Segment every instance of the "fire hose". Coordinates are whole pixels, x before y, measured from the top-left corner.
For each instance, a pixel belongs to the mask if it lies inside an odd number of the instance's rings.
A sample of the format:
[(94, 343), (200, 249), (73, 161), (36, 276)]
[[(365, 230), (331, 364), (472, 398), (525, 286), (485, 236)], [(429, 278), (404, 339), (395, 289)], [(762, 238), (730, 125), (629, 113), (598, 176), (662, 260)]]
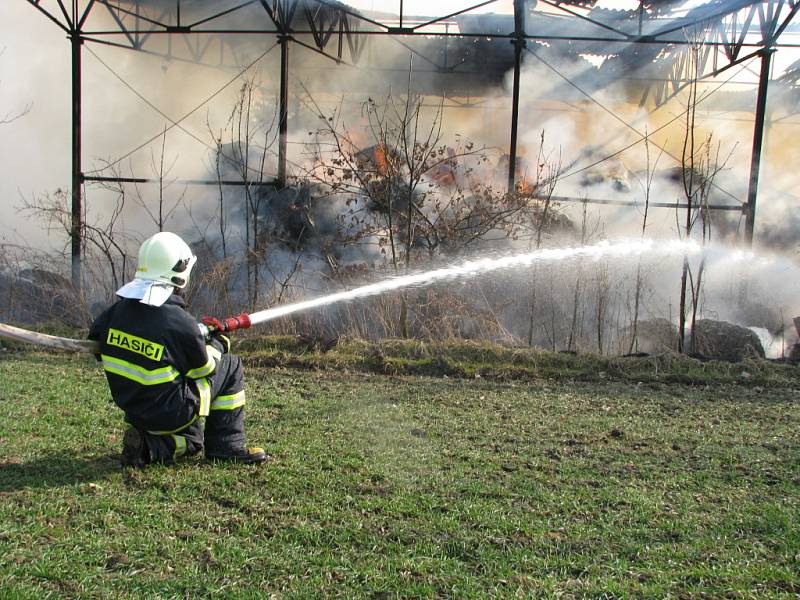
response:
[[(45, 334), (28, 330), (0, 322), (0, 337), (9, 339), (19, 342), (37, 345), (60, 350), (96, 354), (100, 352), (99, 342), (92, 340), (82, 340)], [(204, 337), (208, 338), (217, 333), (229, 333), (239, 329), (246, 329), (252, 325), (250, 317), (246, 312), (239, 315), (220, 320), (210, 317), (205, 317), (197, 326)]]
[(95, 353), (99, 353), (99, 346), (98, 342), (91, 340), (81, 340), (50, 335), (31, 331), (9, 325), (4, 323), (0, 323), (0, 337), (6, 338), (25, 343), (29, 343), (61, 350), (78, 352)]

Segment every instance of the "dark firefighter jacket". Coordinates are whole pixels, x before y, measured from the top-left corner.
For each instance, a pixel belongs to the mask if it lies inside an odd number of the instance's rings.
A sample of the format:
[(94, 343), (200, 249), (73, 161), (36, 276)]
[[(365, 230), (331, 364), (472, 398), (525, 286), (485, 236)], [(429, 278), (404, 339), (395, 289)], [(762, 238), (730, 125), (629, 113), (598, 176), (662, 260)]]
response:
[(207, 351), (206, 344), (196, 322), (187, 311), (182, 298), (173, 294), (161, 307), (153, 307), (132, 299), (121, 299), (106, 310), (92, 324), (88, 337), (100, 342), (100, 357), (114, 401), (126, 414), (126, 418), (133, 426), (155, 433), (173, 433), (186, 427), (200, 416), (207, 415), (210, 402), (210, 386), (205, 378), (213, 372), (216, 363)]

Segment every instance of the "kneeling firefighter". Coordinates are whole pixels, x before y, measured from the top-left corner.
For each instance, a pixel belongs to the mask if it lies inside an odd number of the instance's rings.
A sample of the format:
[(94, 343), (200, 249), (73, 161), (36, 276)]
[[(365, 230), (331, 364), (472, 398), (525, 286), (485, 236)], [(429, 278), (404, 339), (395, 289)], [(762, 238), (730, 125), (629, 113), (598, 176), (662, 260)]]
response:
[[(208, 320), (210, 327), (198, 323), (187, 311), (181, 292), (187, 286), (196, 258), (188, 245), (175, 233), (160, 232), (147, 239), (140, 248), (135, 278), (117, 291), (118, 301), (102, 313), (92, 324), (88, 337), (100, 343), (100, 356), (114, 402), (124, 411), (126, 421), (132, 426), (123, 434), (122, 466), (141, 467), (150, 463), (170, 464), (179, 456), (196, 454), (204, 449), (206, 458), (260, 464), (267, 459), (262, 448), (247, 448), (245, 444), (244, 421), (245, 398), (242, 363), (239, 357), (229, 353), (229, 342), (213, 325), (219, 323), (212, 319)], [(200, 417), (205, 417), (205, 427), (201, 426)]]

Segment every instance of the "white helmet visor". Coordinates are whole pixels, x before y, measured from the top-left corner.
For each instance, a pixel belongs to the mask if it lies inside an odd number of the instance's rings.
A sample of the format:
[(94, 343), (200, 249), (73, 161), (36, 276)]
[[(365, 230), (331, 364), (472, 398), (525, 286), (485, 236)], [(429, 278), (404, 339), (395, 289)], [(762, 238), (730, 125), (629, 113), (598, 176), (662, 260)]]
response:
[(197, 255), (192, 255), (191, 257), (178, 260), (176, 264), (173, 266), (170, 281), (179, 288), (185, 287), (189, 279), (191, 271), (197, 259)]

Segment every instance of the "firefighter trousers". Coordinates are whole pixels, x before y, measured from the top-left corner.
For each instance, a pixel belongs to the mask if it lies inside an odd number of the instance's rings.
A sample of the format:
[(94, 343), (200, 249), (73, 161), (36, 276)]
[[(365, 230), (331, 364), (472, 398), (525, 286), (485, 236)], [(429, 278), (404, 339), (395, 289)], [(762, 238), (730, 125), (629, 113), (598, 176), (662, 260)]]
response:
[(237, 355), (223, 354), (214, 372), (206, 378), (210, 387), (211, 399), (209, 414), (205, 419), (204, 427), (198, 415), (186, 426), (175, 432), (167, 433), (143, 432), (149, 450), (152, 463), (170, 463), (182, 455), (194, 455), (205, 449), (206, 455), (220, 457), (232, 455), (245, 450), (244, 411), (245, 399), (242, 361)]

